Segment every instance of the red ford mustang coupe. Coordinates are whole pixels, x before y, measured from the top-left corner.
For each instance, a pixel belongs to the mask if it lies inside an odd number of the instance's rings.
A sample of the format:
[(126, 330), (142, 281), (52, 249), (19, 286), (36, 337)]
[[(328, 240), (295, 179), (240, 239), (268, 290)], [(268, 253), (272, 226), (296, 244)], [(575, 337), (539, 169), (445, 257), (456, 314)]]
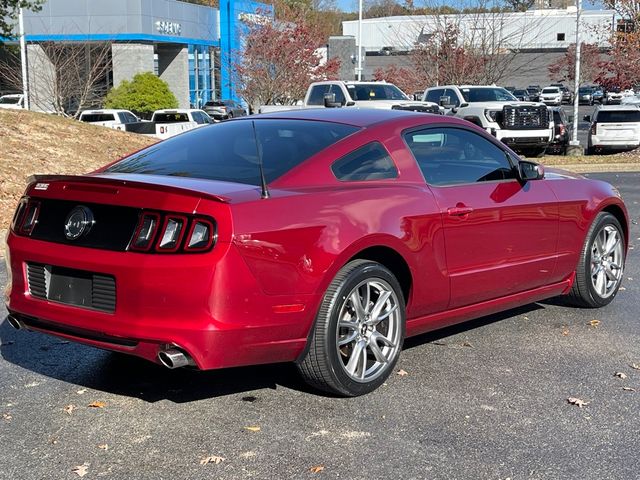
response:
[(366, 394), (381, 385), (392, 371), (401, 351), (404, 338), (484, 315), (560, 295), (582, 307), (601, 307), (612, 301), (620, 287), (628, 241), (628, 215), (617, 190), (608, 184), (561, 172), (544, 172), (542, 166), (523, 160), (490, 135), (464, 120), (411, 112), (346, 109), (329, 109), (282, 113), (236, 120), (190, 132), (150, 147), (86, 176), (34, 176), (19, 204), (8, 237), (8, 321), (15, 327), (44, 332), (98, 347), (137, 355), (172, 368), (187, 366), (208, 369), (293, 360), (306, 380), (319, 389), (347, 396)]

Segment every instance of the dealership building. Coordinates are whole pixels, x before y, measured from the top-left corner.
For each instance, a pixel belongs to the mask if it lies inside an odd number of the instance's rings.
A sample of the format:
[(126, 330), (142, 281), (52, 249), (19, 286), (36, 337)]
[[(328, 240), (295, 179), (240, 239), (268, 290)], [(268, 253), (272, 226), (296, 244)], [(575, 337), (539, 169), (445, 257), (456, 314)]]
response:
[(137, 73), (152, 71), (167, 82), (182, 108), (200, 106), (210, 99), (237, 99), (233, 71), (234, 56), (241, 48), (243, 35), (250, 24), (270, 11), (268, 6), (249, 0), (221, 0), (219, 9), (172, 0), (46, 0), (39, 12), (24, 11), (24, 20), (30, 97), (32, 109), (47, 111), (52, 109), (45, 82), (55, 74), (56, 65), (51, 56), (51, 45), (83, 44), (89, 47), (108, 44), (107, 67), (101, 81), (103, 92), (125, 80), (129, 80)]

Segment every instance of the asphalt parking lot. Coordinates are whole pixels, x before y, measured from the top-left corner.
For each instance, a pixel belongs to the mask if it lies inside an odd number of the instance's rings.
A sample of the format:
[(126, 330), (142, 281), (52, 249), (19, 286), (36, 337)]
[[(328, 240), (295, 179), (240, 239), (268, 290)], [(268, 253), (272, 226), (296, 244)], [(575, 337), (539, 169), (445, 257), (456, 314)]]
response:
[[(638, 478), (640, 467), (637, 445), (640, 434), (640, 370), (630, 365), (640, 366), (640, 263), (636, 248), (629, 251), (623, 289), (611, 305), (598, 311), (564, 307), (553, 301), (535, 304), (408, 340), (396, 372), (377, 392), (355, 399), (330, 398), (311, 391), (299, 380), (292, 365), (276, 365), (207, 372), (170, 371), (153, 364), (34, 333), (13, 330), (5, 321), (0, 326), (0, 479), (73, 479), (86, 472), (85, 478), (152, 479), (336, 478), (357, 479), (629, 479)], [(631, 244), (640, 244), (640, 173), (592, 175), (617, 185), (626, 199), (632, 221)], [(585, 401), (583, 408), (567, 403), (569, 396)], [(0, 269), (0, 286), (7, 282), (4, 265)], [(7, 314), (0, 305), (0, 319)]]

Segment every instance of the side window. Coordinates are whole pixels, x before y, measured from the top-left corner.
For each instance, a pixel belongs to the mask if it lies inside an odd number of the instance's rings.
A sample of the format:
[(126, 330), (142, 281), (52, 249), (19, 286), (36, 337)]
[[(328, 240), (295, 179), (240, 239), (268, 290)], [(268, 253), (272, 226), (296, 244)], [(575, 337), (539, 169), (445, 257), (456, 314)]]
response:
[(436, 89), (428, 91), (425, 99), (426, 101), (435, 103), (439, 105), (440, 97), (443, 96), (444, 90), (445, 89)]
[(396, 167), (385, 148), (379, 142), (372, 142), (350, 153), (333, 163), (331, 168), (336, 178), (341, 181), (361, 181), (387, 179), (397, 178), (398, 174)]
[(441, 96), (448, 97), (449, 97), (450, 101), (450, 104), (456, 106), (454, 107), (458, 107), (460, 104), (458, 97), (456, 93), (453, 89), (445, 89), (443, 95)]
[[(347, 104), (346, 103), (346, 100), (343, 92), (339, 85), (331, 85), (327, 93), (331, 93), (335, 94), (335, 102), (339, 102), (343, 105)], [(324, 97), (323, 100), (322, 104), (324, 104)]]
[(427, 183), (436, 186), (442, 186), (515, 179), (516, 174), (504, 151), (489, 140), (476, 133), (464, 129), (448, 128), (432, 128), (405, 133), (405, 141), (412, 152), (420, 168)]
[[(331, 85), (318, 85), (313, 87), (310, 93), (307, 105), (311, 105), (324, 106), (324, 94), (328, 92)], [(337, 101), (337, 94), (336, 99)]]

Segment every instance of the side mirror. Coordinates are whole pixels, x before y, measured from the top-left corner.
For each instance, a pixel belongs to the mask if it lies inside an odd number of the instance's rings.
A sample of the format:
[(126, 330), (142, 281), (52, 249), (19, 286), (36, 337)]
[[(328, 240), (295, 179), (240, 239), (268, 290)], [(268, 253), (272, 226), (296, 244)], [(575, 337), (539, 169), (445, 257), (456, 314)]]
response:
[(325, 94), (324, 95), (324, 104), (325, 108), (339, 108), (343, 106), (340, 102), (336, 102), (335, 97), (335, 93), (327, 93)]
[(447, 108), (451, 106), (451, 101), (449, 96), (443, 96), (439, 98), (439, 105), (444, 107)]
[(587, 122), (591, 122), (591, 116), (589, 115), (585, 115), (583, 118), (584, 121)]
[(523, 182), (534, 180), (539, 180), (544, 178), (544, 168), (542, 165), (524, 160), (520, 160), (518, 164), (518, 170), (520, 178)]
[(348, 107), (354, 106), (356, 105), (355, 101), (347, 101), (345, 105)]

